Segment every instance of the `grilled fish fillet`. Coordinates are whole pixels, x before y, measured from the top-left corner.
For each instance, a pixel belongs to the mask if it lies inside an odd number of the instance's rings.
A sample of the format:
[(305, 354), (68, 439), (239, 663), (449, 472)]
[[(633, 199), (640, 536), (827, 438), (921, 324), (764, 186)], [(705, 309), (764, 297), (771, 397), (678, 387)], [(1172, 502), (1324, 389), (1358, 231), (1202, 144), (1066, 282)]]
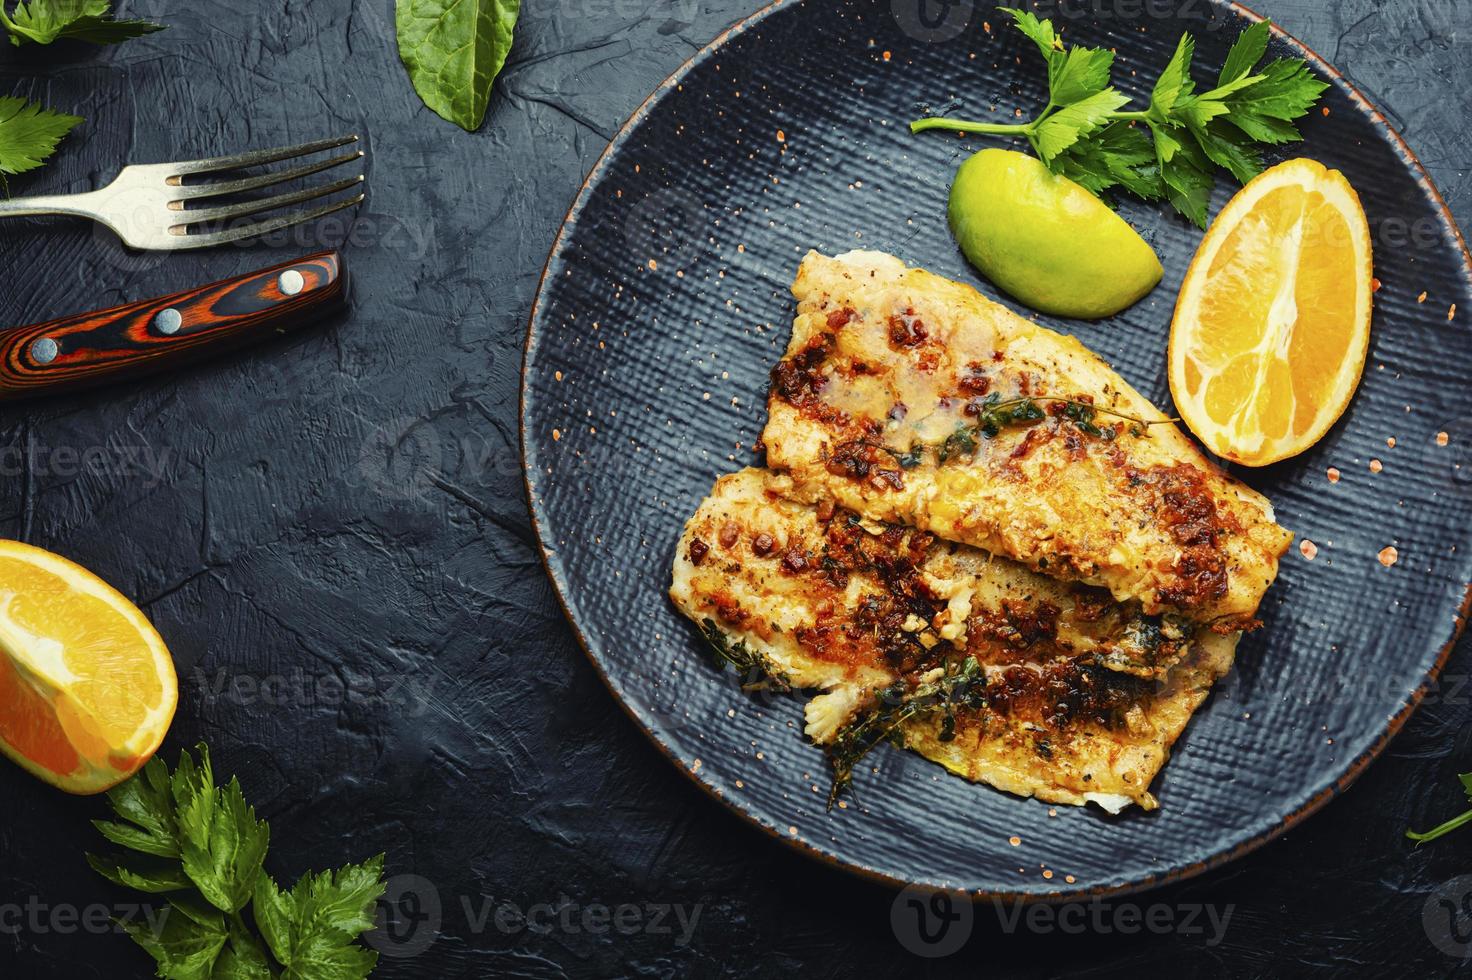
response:
[(910, 525), (1009, 558), (1053, 576), (1105, 587), (1120, 601), (1138, 601), (1146, 613), (1173, 612), (1227, 633), (1249, 626), (1292, 536), (1275, 523), (1270, 502), (1217, 468), (1153, 406), (1077, 340), (1029, 322), (971, 289), (875, 252), (852, 252), (834, 259), (809, 252), (792, 287), (799, 304), (790, 346), (774, 372), (764, 441), (768, 465), (789, 477), (778, 492), (803, 502), (831, 500), (870, 519)]
[(947, 543), (914, 528), (872, 521), (835, 506), (798, 504), (780, 495), (786, 480), (764, 470), (748, 469), (721, 478), (687, 525), (678, 547), (670, 595), (680, 610), (733, 659), (795, 687), (821, 690), (806, 706), (806, 733), (821, 745), (839, 743), (881, 703), (936, 681), (969, 657), (981, 670), (967, 703), (948, 713), (933, 706), (899, 725), (910, 747), (961, 775), (1018, 794), (1058, 803), (1097, 802), (1114, 812), (1131, 802), (1151, 810), (1157, 805), (1147, 788), (1213, 681), (1230, 668), (1236, 637), (1198, 630), (1176, 617), (1147, 614), (1139, 602), (1117, 602), (1101, 589), (1052, 579), (976, 548)]

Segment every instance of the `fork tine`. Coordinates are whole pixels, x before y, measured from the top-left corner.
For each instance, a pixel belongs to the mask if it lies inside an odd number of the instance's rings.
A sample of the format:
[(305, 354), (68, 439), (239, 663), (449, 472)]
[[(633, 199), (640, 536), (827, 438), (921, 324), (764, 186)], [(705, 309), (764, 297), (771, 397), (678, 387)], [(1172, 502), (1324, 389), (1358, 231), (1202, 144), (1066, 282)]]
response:
[(222, 207), (178, 211), (179, 222), (169, 229), (172, 235), (187, 235), (190, 226), (217, 221), (227, 221), (310, 201), (346, 190), (363, 183), (365, 178), (361, 175), (329, 184)]
[(234, 155), (190, 161), (181, 161), (172, 165), (177, 175), (185, 175), (246, 168), (277, 162), (336, 148), (358, 142), (360, 137), (355, 135), (320, 140), (294, 146), (255, 151)]
[(299, 179), (363, 159), (365, 155), (360, 149), (344, 155), (290, 169), (237, 180), (185, 186), (180, 185), (176, 200), (170, 203), (170, 207), (183, 211), (183, 201), (201, 198), (248, 192)]
[(366, 197), (361, 193), (346, 200), (303, 212), (296, 212), (271, 219), (218, 232), (177, 236), (172, 248), (178, 250), (202, 248), (232, 243), (248, 238), (264, 235), (300, 224), (317, 220), (344, 209), (361, 203)]

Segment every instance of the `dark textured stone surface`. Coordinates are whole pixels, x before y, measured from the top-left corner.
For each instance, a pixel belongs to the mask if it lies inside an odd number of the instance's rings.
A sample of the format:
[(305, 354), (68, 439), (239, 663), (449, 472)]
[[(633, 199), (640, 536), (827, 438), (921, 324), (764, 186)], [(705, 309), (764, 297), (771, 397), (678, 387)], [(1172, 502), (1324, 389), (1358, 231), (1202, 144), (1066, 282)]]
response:
[[(1212, 974), (1280, 975), (1307, 969), (1388, 976), (1453, 974), (1459, 962), (1433, 946), (1421, 913), (1436, 887), (1468, 870), (1469, 838), (1412, 850), (1400, 835), (1461, 808), (1454, 772), (1472, 767), (1472, 648), (1465, 640), (1447, 665), (1445, 681), (1358, 784), (1298, 830), (1228, 868), (1117, 906), (1209, 904), (1232, 915), (1219, 944), (1181, 930), (1156, 935), (1088, 921), (1082, 934), (1007, 932), (996, 909), (980, 905), (965, 949), (929, 967), (909, 954), (890, 926), (891, 893), (806, 861), (748, 828), (676, 773), (618, 709), (571, 638), (543, 575), (527, 519), (516, 442), (516, 392), (524, 323), (546, 252), (582, 177), (625, 117), (687, 56), (757, 4), (560, 0), (527, 12), (485, 129), (467, 136), (421, 108), (394, 57), (389, 0), (256, 5), (136, 0), (124, 9), (169, 20), (172, 30), (111, 50), (4, 54), (7, 87), (89, 116), (53, 167), (12, 191), (84, 189), (126, 160), (161, 160), (359, 129), (369, 136), (371, 197), (349, 250), (358, 304), (351, 319), (170, 378), (9, 412), (0, 427), (0, 532), (73, 556), (140, 601), (171, 645), (180, 669), (181, 701), (168, 751), (203, 737), (274, 824), (271, 870), (282, 878), (384, 849), (391, 871), (431, 881), (443, 911), (441, 935), (416, 957), (385, 957), (381, 977), (564, 976), (933, 970), (936, 974), (1130, 973), (1182, 966)], [(1467, 108), (1471, 14), (1455, 0), (1333, 3), (1295, 0), (1261, 6), (1360, 85), (1413, 145), (1464, 226), (1472, 217)], [(99, 805), (62, 796), (8, 766), (0, 769), (0, 975), (74, 979), (148, 976), (148, 960), (122, 937), (66, 928), (65, 910), (133, 900), (98, 881), (81, 860)], [(29, 322), (245, 270), (331, 240), (331, 228), (291, 243), (164, 259), (122, 255), (106, 235), (64, 221), (6, 225), (0, 298), (8, 321)], [(619, 929), (589, 932), (582, 910), (627, 903)], [(656, 923), (650, 904), (700, 911), (687, 944), (673, 912)], [(554, 906), (546, 932), (509, 911)], [(81, 473), (66, 450), (94, 452)]]

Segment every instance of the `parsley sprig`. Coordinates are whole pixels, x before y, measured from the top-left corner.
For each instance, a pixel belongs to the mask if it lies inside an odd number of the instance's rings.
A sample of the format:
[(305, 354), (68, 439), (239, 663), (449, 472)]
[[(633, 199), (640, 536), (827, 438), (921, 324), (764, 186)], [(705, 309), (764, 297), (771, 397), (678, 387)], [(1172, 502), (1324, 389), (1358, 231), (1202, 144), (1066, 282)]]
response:
[(930, 117), (911, 123), (913, 133), (936, 129), (981, 134), (1024, 136), (1045, 165), (1097, 194), (1116, 187), (1147, 200), (1164, 200), (1203, 229), (1216, 167), (1226, 168), (1239, 182), (1247, 182), (1264, 168), (1257, 144), (1279, 144), (1302, 139), (1293, 122), (1310, 109), (1328, 85), (1312, 76), (1301, 59), (1279, 58), (1257, 68), (1267, 49), (1271, 24), (1264, 20), (1247, 28), (1232, 47), (1213, 88), (1198, 92), (1190, 74), (1195, 41), (1186, 33), (1154, 85), (1148, 109), (1127, 110), (1130, 99), (1109, 84), (1114, 55), (1110, 50), (1065, 45), (1050, 21), (1018, 9), (1003, 8), (1014, 20), (1017, 28), (1034, 42), (1048, 65), (1049, 103), (1030, 123), (1003, 124)]
[[(1435, 840), (1461, 827), (1472, 823), (1472, 808), (1465, 812), (1425, 832), (1406, 831), (1406, 836), (1419, 844)], [(1472, 802), (1472, 772), (1459, 774), (1458, 778), (1471, 804)]]
[(24, 173), (41, 166), (54, 152), (59, 141), (83, 121), (80, 117), (59, 113), (17, 97), (0, 97), (0, 175), (14, 175)]
[(374, 909), (383, 889), (383, 855), (333, 871), (305, 875), (287, 892), (262, 869), (270, 838), (268, 823), (256, 819), (235, 777), (224, 787), (216, 785), (206, 746), (199, 745), (199, 762), (185, 752), (172, 776), (161, 759), (153, 758), (139, 774), (107, 793), (118, 820), (93, 822), (105, 839), (137, 853), (121, 857), (87, 856), (92, 868), (115, 884), (147, 893), (167, 895), (169, 907), (160, 928), (139, 922), (125, 924), (126, 931), (157, 963), (159, 977), (190, 980), (363, 980), (374, 968), (378, 955), (355, 942), (374, 925)]
[[(112, 17), (111, 0), (20, 0), (11, 11), (9, 0), (0, 0), (0, 24), (15, 46), (32, 43), (45, 45), (67, 39), (100, 44), (113, 44), (164, 29), (162, 25), (142, 20), (119, 20)], [(28, 172), (41, 166), (51, 157), (61, 139), (83, 121), (80, 117), (61, 113), (17, 97), (0, 97), (0, 187), (4, 187), (4, 178)]]
[(8, 32), (12, 44), (18, 46), (28, 43), (49, 44), (58, 40), (67, 39), (99, 44), (114, 44), (164, 29), (163, 25), (139, 19), (120, 20), (113, 17), (111, 0), (20, 0), (12, 12), (7, 12), (8, 2), (0, 0), (0, 24)]

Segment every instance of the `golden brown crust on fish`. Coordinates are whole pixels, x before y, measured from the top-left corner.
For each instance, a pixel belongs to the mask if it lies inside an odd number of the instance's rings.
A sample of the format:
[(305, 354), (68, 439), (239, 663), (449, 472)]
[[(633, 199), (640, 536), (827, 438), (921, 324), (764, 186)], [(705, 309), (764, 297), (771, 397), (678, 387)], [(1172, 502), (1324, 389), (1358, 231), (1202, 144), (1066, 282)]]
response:
[(788, 353), (772, 373), (770, 419), (762, 437), (769, 465), (790, 477), (780, 493), (810, 504), (829, 498), (870, 519), (904, 524), (1015, 559), (1048, 575), (1103, 586), (1120, 600), (1138, 600), (1149, 613), (1169, 611), (1231, 631), (1249, 626), (1292, 536), (1276, 525), (1267, 499), (1219, 471), (1174, 425), (1077, 340), (1030, 323), (971, 289), (872, 251), (831, 258), (809, 253), (792, 289), (800, 304)]
[[(787, 480), (768, 471), (749, 469), (722, 477), (687, 525), (677, 549), (671, 595), (678, 607), (712, 639), (795, 687), (821, 689), (807, 708), (807, 733), (821, 744), (838, 744), (887, 697), (903, 699), (969, 659), (976, 664), (977, 680), (951, 689), (954, 709), (921, 711), (900, 725), (914, 749), (971, 779), (1052, 802), (1156, 805), (1147, 788), (1210, 682), (1229, 666), (1235, 637), (1193, 636), (1184, 621), (1145, 614), (1138, 603), (1120, 603), (1098, 588), (1058, 581), (974, 548), (942, 542), (927, 532), (868, 520), (834, 505), (799, 505), (779, 495)], [(952, 716), (952, 738), (940, 737), (946, 715)]]

